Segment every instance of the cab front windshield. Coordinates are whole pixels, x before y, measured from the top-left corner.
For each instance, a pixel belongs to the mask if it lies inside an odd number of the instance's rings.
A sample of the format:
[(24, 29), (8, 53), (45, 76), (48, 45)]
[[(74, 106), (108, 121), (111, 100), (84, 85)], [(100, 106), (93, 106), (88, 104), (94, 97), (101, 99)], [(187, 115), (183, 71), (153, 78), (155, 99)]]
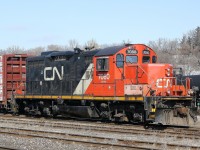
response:
[(129, 56), (126, 56), (126, 63), (131, 63), (131, 64), (139, 62), (138, 61), (138, 56), (131, 55), (127, 55)]

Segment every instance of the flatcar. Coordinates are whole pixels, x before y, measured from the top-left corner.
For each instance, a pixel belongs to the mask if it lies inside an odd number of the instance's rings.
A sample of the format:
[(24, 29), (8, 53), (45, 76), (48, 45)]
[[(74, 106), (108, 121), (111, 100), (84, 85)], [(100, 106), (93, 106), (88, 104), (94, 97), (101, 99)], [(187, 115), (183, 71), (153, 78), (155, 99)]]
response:
[(75, 117), (106, 120), (110, 121), (129, 122), (133, 123), (137, 122), (163, 124), (164, 125), (178, 125), (189, 126), (196, 122), (196, 116), (192, 109), (194, 101), (192, 96), (193, 92), (190, 87), (190, 79), (186, 77), (186, 82), (182, 84), (177, 83), (177, 77), (171, 64), (161, 64), (157, 62), (157, 55), (155, 51), (149, 47), (143, 44), (129, 44), (122, 46), (116, 46), (90, 51), (85, 51), (75, 48), (74, 51), (64, 51), (60, 52), (54, 51), (41, 53), (41, 56), (31, 57), (27, 58), (26, 67), (26, 92), (16, 95), (13, 104), (14, 112), (22, 114), (37, 115), (52, 116), (61, 115), (65, 117)]

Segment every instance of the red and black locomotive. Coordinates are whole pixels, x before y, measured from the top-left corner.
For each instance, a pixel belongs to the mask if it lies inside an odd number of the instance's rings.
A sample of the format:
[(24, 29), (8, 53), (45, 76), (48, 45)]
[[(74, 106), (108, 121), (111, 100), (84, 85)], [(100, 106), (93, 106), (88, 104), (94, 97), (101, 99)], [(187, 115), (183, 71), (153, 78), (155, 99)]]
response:
[(99, 49), (91, 51), (83, 51), (77, 48), (72, 51), (58, 52), (54, 51), (48, 52), (43, 52), (40, 56), (27, 58), (26, 63), (26, 92), (15, 96), (15, 103), (16, 112), (34, 115), (47, 115), (54, 116), (59, 115), (73, 117), (91, 118), (109, 120), (111, 121), (157, 123), (165, 125), (182, 125), (187, 126), (192, 124), (196, 121), (196, 117), (193, 111), (195, 101), (191, 95), (193, 94), (190, 85), (190, 81), (187, 77), (184, 82), (179, 83), (177, 75), (171, 64), (163, 64), (157, 63), (157, 54), (149, 47), (142, 44), (129, 44), (124, 46), (116, 46), (103, 49)]

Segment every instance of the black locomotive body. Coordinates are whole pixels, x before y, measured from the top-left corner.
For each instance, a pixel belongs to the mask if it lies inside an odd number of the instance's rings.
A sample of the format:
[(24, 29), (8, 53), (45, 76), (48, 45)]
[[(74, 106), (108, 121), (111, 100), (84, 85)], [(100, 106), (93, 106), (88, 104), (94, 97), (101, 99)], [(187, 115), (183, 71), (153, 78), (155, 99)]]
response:
[(28, 58), (27, 60), (26, 89), (26, 94), (29, 95), (61, 95), (59, 96), (66, 95), (72, 95), (74, 91), (81, 79), (84, 73), (88, 66), (92, 61), (92, 57), (98, 51), (90, 51), (82, 53), (80, 52), (82, 51), (78, 50), (73, 52), (72, 51), (58, 52), (50, 52), (46, 53), (46, 52), (42, 53), (41, 56)]
[(192, 87), (195, 92), (194, 95), (195, 93), (194, 97), (195, 95), (195, 100), (196, 104), (194, 105), (196, 105), (195, 109), (196, 107), (198, 112), (200, 115), (200, 75), (190, 75), (185, 77), (189, 77), (191, 79), (190, 86)]

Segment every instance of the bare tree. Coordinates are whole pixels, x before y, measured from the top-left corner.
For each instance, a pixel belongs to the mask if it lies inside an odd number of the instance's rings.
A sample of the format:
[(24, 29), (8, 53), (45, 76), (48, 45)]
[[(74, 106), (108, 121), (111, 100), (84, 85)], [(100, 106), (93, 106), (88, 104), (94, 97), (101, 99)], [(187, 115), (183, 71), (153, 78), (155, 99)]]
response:
[(131, 44), (131, 40), (129, 39), (125, 40), (124, 39), (121, 45)]
[(182, 56), (182, 58), (180, 62), (179, 63), (183, 65), (183, 69), (184, 67), (186, 71), (186, 74), (190, 74), (196, 70), (200, 70), (200, 27), (198, 27), (194, 30), (191, 30), (191, 31), (184, 35), (180, 42), (180, 46), (179, 53), (180, 51), (180, 56)]
[(84, 47), (85, 47), (86, 50), (92, 50), (96, 49), (100, 47), (98, 43), (93, 39), (92, 39), (88, 41), (87, 41)]
[(52, 45), (48, 45), (47, 48), (47, 50), (54, 51), (52, 50), (59, 51), (64, 49), (62, 46), (58, 45), (50, 44)]
[(79, 42), (77, 40), (73, 39), (71, 40), (69, 40), (69, 47), (68, 48), (73, 50), (75, 48), (80, 48)]
[(20, 46), (13, 45), (15, 46), (8, 47), (5, 51), (6, 55), (7, 54), (9, 53), (10, 54), (20, 54), (25, 53), (25, 49), (23, 48), (18, 47)]
[(158, 61), (161, 63), (169, 63), (175, 65), (177, 64), (178, 52), (179, 44), (177, 39), (172, 40), (161, 38), (160, 38), (156, 41), (150, 41), (148, 45), (157, 52), (158, 57)]
[(33, 48), (27, 51), (28, 53), (29, 54), (33, 56), (36, 56), (41, 54), (41, 52), (45, 51), (45, 47), (35, 47), (37, 48)]

